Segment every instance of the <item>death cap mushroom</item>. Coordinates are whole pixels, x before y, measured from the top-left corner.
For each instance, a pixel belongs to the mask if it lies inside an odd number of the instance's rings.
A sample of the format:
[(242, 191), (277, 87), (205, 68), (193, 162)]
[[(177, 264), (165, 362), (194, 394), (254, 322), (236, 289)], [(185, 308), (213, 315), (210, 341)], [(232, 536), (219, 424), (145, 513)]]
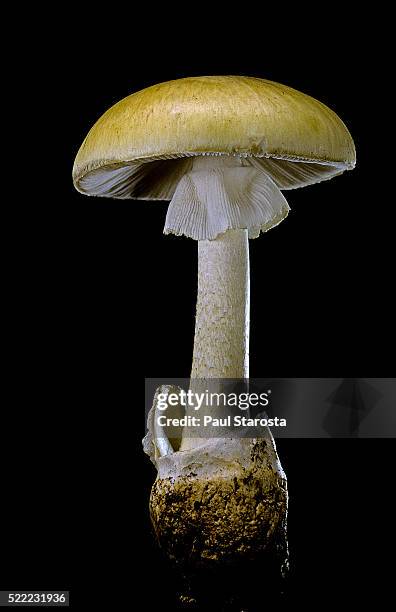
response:
[(198, 240), (211, 239), (230, 229), (249, 229), (249, 237), (254, 237), (279, 223), (288, 213), (289, 207), (281, 191), (320, 182), (353, 168), (356, 160), (354, 143), (346, 127), (336, 114), (320, 102), (289, 87), (258, 78), (234, 76), (209, 76), (185, 78), (155, 85), (126, 97), (108, 110), (90, 130), (76, 157), (73, 173), (75, 187), (85, 195), (150, 200), (170, 200), (165, 226), (165, 233), (183, 234)]

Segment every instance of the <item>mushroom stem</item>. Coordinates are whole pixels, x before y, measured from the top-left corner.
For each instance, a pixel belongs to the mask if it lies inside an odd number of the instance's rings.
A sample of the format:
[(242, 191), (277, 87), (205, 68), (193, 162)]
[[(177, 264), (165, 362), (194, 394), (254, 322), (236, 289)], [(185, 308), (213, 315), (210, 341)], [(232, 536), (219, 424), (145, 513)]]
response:
[[(249, 321), (250, 297), (248, 231), (244, 229), (226, 231), (214, 240), (198, 240), (198, 288), (194, 345), (191, 375), (191, 390), (203, 392), (209, 379), (244, 379), (249, 377)], [(194, 438), (194, 428), (185, 428), (180, 451), (196, 446), (201, 440)], [(201, 420), (207, 410), (213, 416), (214, 408), (202, 406), (198, 414)], [(194, 415), (194, 408), (188, 407), (187, 414)]]
[(198, 287), (194, 346), (191, 379), (214, 378), (248, 378), (249, 348), (249, 297), (250, 293), (249, 276), (249, 256), (248, 233), (246, 229), (227, 231), (214, 240), (198, 240)]

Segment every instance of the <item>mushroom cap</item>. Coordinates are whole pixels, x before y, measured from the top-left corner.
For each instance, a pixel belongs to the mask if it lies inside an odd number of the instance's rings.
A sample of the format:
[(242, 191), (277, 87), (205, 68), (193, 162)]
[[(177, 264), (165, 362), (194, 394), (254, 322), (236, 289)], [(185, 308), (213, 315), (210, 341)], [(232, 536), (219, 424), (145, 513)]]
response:
[(179, 79), (155, 85), (128, 96), (109, 109), (90, 130), (77, 155), (73, 170), (74, 185), (82, 193), (109, 197), (170, 200), (181, 177), (190, 169), (195, 156), (210, 155), (241, 156), (268, 172), (280, 189), (289, 189), (315, 183), (332, 177), (354, 167), (356, 158), (353, 140), (345, 125), (333, 111), (313, 98), (287, 86), (259, 78), (236, 76), (206, 76)]

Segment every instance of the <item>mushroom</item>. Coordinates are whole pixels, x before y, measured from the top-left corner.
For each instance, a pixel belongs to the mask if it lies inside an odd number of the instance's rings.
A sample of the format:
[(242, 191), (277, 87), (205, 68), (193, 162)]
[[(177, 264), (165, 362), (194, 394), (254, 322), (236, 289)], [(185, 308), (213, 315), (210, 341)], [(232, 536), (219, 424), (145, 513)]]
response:
[[(288, 215), (289, 207), (282, 191), (321, 182), (355, 166), (355, 147), (348, 130), (335, 113), (318, 101), (289, 87), (257, 78), (234, 76), (207, 76), (180, 79), (155, 85), (131, 95), (108, 110), (91, 129), (76, 157), (73, 173), (75, 187), (83, 194), (114, 198), (170, 201), (164, 232), (187, 236), (198, 241), (198, 289), (195, 334), (191, 376), (192, 383), (214, 379), (247, 379), (249, 372), (249, 240), (279, 224)], [(159, 442), (152, 428), (145, 447), (157, 465), (158, 475), (151, 497), (151, 514), (159, 540), (170, 556), (185, 563), (210, 564), (246, 558), (275, 546), (284, 560), (287, 554), (285, 535), (287, 506), (286, 478), (280, 465), (271, 432), (243, 439), (200, 439), (193, 429), (185, 428), (179, 450)], [(251, 475), (250, 485), (246, 484), (246, 475)], [(247, 531), (241, 523), (252, 525)]]

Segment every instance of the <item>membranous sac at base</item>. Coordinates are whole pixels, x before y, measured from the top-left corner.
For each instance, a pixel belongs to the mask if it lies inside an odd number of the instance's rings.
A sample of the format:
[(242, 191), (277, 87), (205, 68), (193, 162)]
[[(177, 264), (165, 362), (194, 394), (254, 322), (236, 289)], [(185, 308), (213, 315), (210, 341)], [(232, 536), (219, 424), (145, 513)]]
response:
[[(167, 438), (168, 429), (159, 427), (157, 417), (162, 414), (155, 399), (148, 417), (148, 432), (144, 440), (144, 448), (158, 470), (157, 478), (153, 486), (150, 499), (150, 514), (158, 541), (161, 547), (176, 564), (187, 564), (192, 570), (224, 563), (234, 565), (260, 557), (267, 563), (269, 559), (282, 577), (288, 565), (288, 551), (286, 533), (288, 498), (286, 477), (277, 455), (274, 439), (268, 428), (249, 428), (251, 438), (216, 437), (194, 440), (189, 450), (179, 451), (181, 431), (173, 430), (174, 438)], [(156, 390), (155, 398), (181, 392), (179, 387), (163, 385)]]
[(286, 479), (278, 460), (273, 442), (268, 440), (210, 440), (194, 451), (166, 456), (158, 461), (159, 475), (153, 486), (150, 501), (150, 513), (157, 538), (161, 547), (174, 562), (194, 568), (221, 563), (234, 564), (259, 558), (270, 559), (278, 568), (279, 575), (283, 575), (288, 565), (288, 551), (286, 535), (287, 509), (288, 500)]

